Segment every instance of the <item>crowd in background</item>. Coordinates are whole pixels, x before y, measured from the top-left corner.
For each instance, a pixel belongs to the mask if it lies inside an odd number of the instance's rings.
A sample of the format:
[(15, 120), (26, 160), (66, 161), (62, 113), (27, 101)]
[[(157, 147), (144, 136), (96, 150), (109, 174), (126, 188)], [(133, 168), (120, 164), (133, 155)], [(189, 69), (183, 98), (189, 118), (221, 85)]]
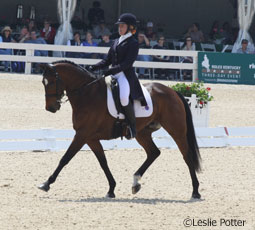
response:
[[(66, 45), (73, 46), (88, 46), (111, 47), (113, 39), (118, 37), (117, 27), (113, 29), (108, 28), (105, 20), (104, 11), (101, 7), (99, 1), (94, 1), (92, 8), (89, 9), (88, 14), (88, 22), (86, 25), (75, 17), (72, 23), (74, 28), (73, 39), (69, 40)], [(227, 44), (233, 44), (237, 37), (238, 29), (234, 28), (227, 22), (220, 24), (220, 22), (216, 20), (212, 25), (209, 35), (203, 33), (198, 23), (194, 23), (183, 33), (183, 37), (179, 40), (183, 42), (183, 45), (179, 49), (188, 50), (196, 50), (197, 48), (195, 44), (208, 42), (211, 43), (224, 45)], [(10, 26), (6, 26), (1, 30), (0, 42), (30, 43), (39, 44), (54, 44), (54, 39), (56, 34), (56, 30), (49, 20), (45, 18), (43, 26), (38, 27), (36, 21), (27, 19), (21, 26), (19, 31), (17, 31), (13, 34)], [(142, 25), (138, 25), (138, 29), (136, 35), (140, 48), (166, 49), (174, 49), (171, 42), (167, 41), (163, 29), (158, 28), (156, 29), (153, 22), (149, 21)], [(139, 55), (137, 60), (142, 61), (184, 62), (187, 63), (192, 63), (193, 61), (191, 57), (183, 57), (176, 60), (176, 57), (162, 56)], [(66, 52), (65, 57), (84, 58), (102, 58), (105, 56), (91, 53)], [(159, 69), (155, 71), (158, 77), (170, 79), (171, 75), (173, 71), (166, 69)], [(18, 70), (7, 61), (3, 63), (4, 71), (10, 71), (13, 67), (12, 71), (24, 71), (24, 66)], [(11, 54), (22, 54), (23, 51), (7, 49), (0, 49), (0, 54), (10, 55)], [(52, 52), (35, 50), (34, 56), (52, 56)], [(238, 51), (240, 53), (251, 53), (252, 51), (244, 47), (248, 42), (246, 39)], [(145, 68), (140, 68), (137, 70), (140, 77), (144, 77), (146, 73)], [(183, 76), (190, 75), (190, 71), (184, 71)], [(36, 65), (34, 69), (35, 72), (39, 71)], [(17, 65), (19, 63), (13, 63)]]

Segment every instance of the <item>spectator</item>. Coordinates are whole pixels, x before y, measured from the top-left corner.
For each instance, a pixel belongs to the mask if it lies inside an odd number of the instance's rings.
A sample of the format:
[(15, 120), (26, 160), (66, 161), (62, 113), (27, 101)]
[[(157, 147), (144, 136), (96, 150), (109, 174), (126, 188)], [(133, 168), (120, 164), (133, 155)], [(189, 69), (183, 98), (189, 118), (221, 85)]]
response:
[(12, 31), (10, 27), (9, 26), (5, 26), (2, 31), (2, 36), (3, 42), (16, 42), (12, 37), (11, 35)]
[[(111, 47), (113, 43), (112, 39), (111, 41), (110, 38), (111, 34), (110, 32), (106, 32), (102, 34), (102, 41), (97, 45), (100, 47)], [(100, 58), (104, 59), (107, 55), (108, 54), (102, 54), (101, 53)]]
[[(83, 46), (97, 46), (97, 43), (93, 42), (92, 38), (93, 39), (92, 33), (88, 31), (86, 34), (86, 40), (82, 42)], [(86, 58), (96, 58), (97, 56), (96, 54), (90, 53), (85, 53), (83, 56)]]
[(189, 29), (187, 35), (186, 33), (186, 37), (189, 36), (191, 37), (193, 42), (204, 42), (204, 35), (202, 31), (201, 32), (200, 27), (198, 23), (193, 23), (193, 24)]
[[(47, 44), (45, 40), (41, 37), (37, 37), (37, 33), (35, 29), (32, 29), (30, 33), (30, 39), (26, 41), (26, 43), (41, 44)], [(34, 56), (48, 56), (48, 51), (42, 50), (35, 50), (34, 52)], [(37, 64), (34, 65), (35, 69), (35, 73), (39, 73), (40, 71), (39, 65)]]
[[(9, 26), (5, 26), (2, 31), (2, 36), (0, 36), (0, 43), (3, 42), (16, 42), (12, 39), (11, 35), (12, 31), (10, 27)], [(10, 49), (0, 49), (0, 55), (10, 55), (12, 54), (12, 50)], [(5, 72), (9, 72), (10, 61), (9, 63), (9, 61), (5, 61), (4, 64), (4, 70)]]
[(110, 40), (111, 33), (107, 31), (106, 30), (103, 34), (102, 32), (102, 40), (98, 45), (98, 46), (103, 47), (111, 47), (111, 46), (113, 42), (114, 41)]
[(185, 42), (181, 49), (184, 50), (189, 50), (194, 51), (195, 49), (195, 44), (193, 42), (191, 37), (189, 36), (188, 35), (185, 39)]
[(54, 39), (56, 34), (56, 30), (53, 28), (48, 20), (45, 20), (44, 23), (44, 27), (41, 31), (40, 34), (41, 32), (41, 37), (45, 39), (43, 40), (45, 40), (47, 44), (54, 44)]
[[(81, 41), (81, 36), (79, 32), (75, 32), (74, 35), (74, 39), (70, 40), (68, 40), (67, 45), (70, 46), (83, 46), (82, 42)], [(82, 53), (76, 52), (67, 52), (66, 55), (68, 57), (76, 58), (80, 58), (82, 57)]]
[[(169, 77), (170, 71), (167, 69), (156, 69), (155, 72), (158, 76), (158, 78), (163, 79), (167, 79)], [(157, 42), (157, 44), (152, 48), (155, 49), (167, 49), (164, 43), (165, 43), (165, 37), (163, 36), (159, 36)], [(153, 61), (162, 62), (168, 62), (170, 59), (170, 57), (168, 56), (153, 56)]]
[(38, 29), (36, 27), (36, 24), (34, 20), (30, 20), (28, 26), (28, 31), (31, 32), (33, 28), (34, 29)]
[[(195, 46), (193, 42), (191, 37), (189, 36), (190, 37), (186, 37), (185, 42), (182, 48), (182, 50), (191, 51), (195, 51)], [(181, 57), (181, 62), (186, 63), (193, 63), (193, 58), (189, 56), (185, 56), (187, 57)], [(190, 70), (184, 70), (183, 73), (183, 77), (181, 74), (181, 80), (185, 79), (188, 76), (186, 75), (191, 75), (192, 73), (192, 71)]]
[(153, 26), (153, 22), (148, 22), (147, 25), (145, 33), (146, 37), (151, 41), (155, 41), (156, 39), (156, 33), (154, 31)]
[(100, 25), (95, 26), (93, 30), (93, 31), (95, 38), (100, 39), (102, 38), (102, 34), (109, 33), (110, 33), (110, 31), (107, 27), (106, 29), (105, 21), (103, 20), (101, 20), (99, 24)]
[[(37, 37), (37, 33), (35, 29), (32, 29), (30, 33), (30, 39), (25, 42), (26, 43), (41, 44), (47, 44), (45, 40), (41, 37)], [(42, 50), (35, 50), (35, 51), (34, 55), (37, 56), (46, 56), (48, 55), (48, 51)]]
[(20, 34), (16, 39), (17, 42), (19, 43), (23, 43), (29, 39), (29, 33), (28, 28), (27, 26), (23, 26), (20, 32)]
[(218, 37), (220, 33), (220, 26), (219, 21), (215, 20), (213, 23), (213, 24), (210, 31), (209, 36), (212, 41), (216, 40), (217, 36)]
[(236, 52), (236, 53), (243, 54), (250, 54), (254, 52), (249, 48), (248, 47), (248, 40), (247, 39), (243, 39), (241, 43), (241, 48), (239, 48)]
[(234, 41), (233, 36), (232, 29), (229, 23), (227, 22), (226, 21), (223, 25), (222, 30), (221, 34), (222, 33), (223, 40), (223, 44), (233, 44)]
[[(143, 32), (139, 32), (138, 34), (138, 38), (139, 48), (145, 49), (143, 48), (151, 48), (149, 39), (146, 36)], [(152, 60), (151, 56), (147, 55), (138, 55), (137, 60), (140, 61), (152, 61)], [(140, 78), (144, 78), (145, 72), (145, 68), (140, 68), (138, 69), (139, 77)]]
[(94, 1), (93, 3), (93, 7), (89, 9), (88, 14), (89, 25), (92, 29), (93, 25), (95, 25), (99, 24), (99, 22), (105, 19), (104, 16), (104, 10), (99, 7), (101, 7), (101, 3), (98, 1)]

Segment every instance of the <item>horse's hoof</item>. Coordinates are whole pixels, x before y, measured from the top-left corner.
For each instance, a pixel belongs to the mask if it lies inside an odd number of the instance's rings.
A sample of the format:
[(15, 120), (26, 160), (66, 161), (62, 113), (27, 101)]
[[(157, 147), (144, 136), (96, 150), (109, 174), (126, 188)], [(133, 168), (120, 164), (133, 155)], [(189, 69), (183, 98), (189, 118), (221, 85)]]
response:
[(192, 193), (192, 198), (196, 199), (200, 199), (201, 197), (202, 196), (198, 193)]
[(49, 191), (50, 187), (48, 182), (46, 182), (38, 186), (39, 189), (44, 191), (47, 192)]
[(141, 188), (141, 184), (137, 183), (136, 185), (132, 187), (132, 194), (136, 194)]
[(108, 192), (106, 196), (106, 198), (115, 198), (115, 194), (110, 192)]

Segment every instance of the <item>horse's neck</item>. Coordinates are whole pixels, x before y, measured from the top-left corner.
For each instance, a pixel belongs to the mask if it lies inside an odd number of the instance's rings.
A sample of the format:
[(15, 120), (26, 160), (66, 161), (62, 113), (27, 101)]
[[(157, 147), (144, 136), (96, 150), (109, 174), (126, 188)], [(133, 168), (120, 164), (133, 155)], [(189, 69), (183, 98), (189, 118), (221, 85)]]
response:
[(87, 86), (85, 85), (78, 91), (73, 94), (70, 94), (68, 97), (69, 100), (73, 110), (73, 116), (75, 113), (78, 117), (81, 112), (84, 116), (85, 115), (96, 117), (98, 112), (94, 113), (96, 110), (97, 112), (99, 108), (101, 109), (107, 104), (106, 99), (107, 99), (106, 92), (106, 85), (103, 79), (100, 80)]
[(61, 70), (61, 77), (65, 85), (65, 86), (67, 93), (70, 93), (89, 83), (94, 80), (90, 75), (85, 72), (84, 72), (81, 70), (77, 69), (77, 67), (73, 66), (68, 66), (68, 68), (66, 68), (66, 67)]
[[(99, 100), (103, 101), (103, 94), (99, 93), (100, 91), (104, 91), (104, 87), (106, 87), (103, 81), (100, 81), (93, 83), (96, 79), (83, 70), (77, 69), (77, 67), (67, 65), (69, 66), (63, 66), (63, 68), (59, 69), (59, 74), (64, 83), (67, 95), (73, 109), (79, 108), (82, 105), (86, 105), (86, 107), (92, 106), (91, 105), (91, 101)], [(89, 83), (93, 84), (89, 85), (88, 86)]]

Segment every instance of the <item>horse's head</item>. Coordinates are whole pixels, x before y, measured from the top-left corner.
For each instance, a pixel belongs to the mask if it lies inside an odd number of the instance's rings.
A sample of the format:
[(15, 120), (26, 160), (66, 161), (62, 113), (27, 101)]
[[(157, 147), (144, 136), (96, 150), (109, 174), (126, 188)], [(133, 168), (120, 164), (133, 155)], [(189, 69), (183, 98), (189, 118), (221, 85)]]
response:
[(42, 82), (44, 86), (45, 90), (46, 107), (45, 105), (46, 110), (51, 112), (54, 113), (61, 108), (61, 100), (64, 95), (64, 86), (62, 81), (56, 70), (55, 66), (51, 64), (40, 64), (40, 66), (43, 71), (43, 78)]

